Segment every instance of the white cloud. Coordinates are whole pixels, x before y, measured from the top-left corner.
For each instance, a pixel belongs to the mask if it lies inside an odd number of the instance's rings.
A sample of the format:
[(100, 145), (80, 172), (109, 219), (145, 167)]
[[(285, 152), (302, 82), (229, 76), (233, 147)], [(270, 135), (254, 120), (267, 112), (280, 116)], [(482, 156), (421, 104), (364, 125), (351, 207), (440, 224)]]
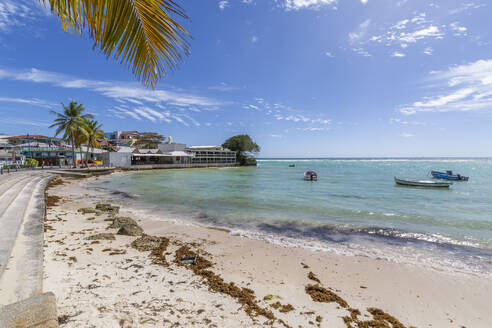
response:
[(426, 46), (426, 50), (420, 50), (425, 54), (429, 55), (433, 53), (427, 49), (430, 49), (430, 42), (441, 40), (447, 37), (467, 36), (468, 31), (467, 27), (456, 21), (448, 24), (443, 24), (429, 18), (425, 11), (397, 21), (393, 24), (380, 26), (371, 23), (371, 31), (379, 29), (383, 29), (381, 33), (369, 34), (369, 24), (365, 24), (357, 30), (349, 34), (349, 38), (352, 46), (352, 50), (360, 54), (367, 54), (375, 45), (389, 47), (392, 51), (389, 53), (399, 52), (398, 49), (405, 49), (411, 46), (423, 44)]
[(405, 54), (400, 52), (394, 52), (392, 55), (392, 57), (405, 57)]
[(6, 32), (10, 30), (15, 27), (24, 26), (28, 20), (35, 18), (38, 14), (36, 10), (33, 10), (31, 3), (24, 0), (18, 0), (14, 1), (8, 0), (2, 0), (0, 3), (0, 32)]
[(0, 79), (5, 79), (25, 81), (39, 83), (45, 83), (64, 88), (68, 88), (87, 89), (121, 102), (130, 102), (141, 105), (144, 101), (157, 104), (166, 104), (185, 107), (194, 106), (211, 109), (222, 104), (221, 102), (205, 97), (198, 96), (190, 93), (170, 91), (159, 89), (153, 90), (147, 89), (136, 83), (132, 83), (89, 80), (78, 79), (59, 73), (39, 70), (34, 68), (27, 71), (16, 71), (0, 70)]
[(485, 6), (485, 4), (478, 4), (470, 2), (469, 3), (465, 3), (459, 7), (451, 10), (448, 12), (452, 15), (457, 14), (470, 9), (476, 9)]
[(270, 137), (276, 138), (280, 138), (283, 136), (275, 134), (271, 134)]
[(232, 91), (240, 89), (239, 87), (233, 86), (230, 85), (224, 82), (222, 82), (217, 85), (210, 86), (209, 89), (212, 90), (220, 91), (225, 92)]
[(319, 131), (324, 131), (328, 130), (328, 128), (314, 127), (309, 127), (302, 129), (305, 131), (312, 131), (310, 132)]
[(451, 29), (452, 30), (453, 30), (455, 35), (457, 36), (461, 36), (466, 35), (467, 31), (467, 28), (463, 26), (461, 26), (459, 22), (454, 22), (449, 25)]
[(400, 107), (400, 112), (404, 114), (411, 115), (420, 112), (438, 112), (461, 111), (492, 111), (492, 60), (479, 60), (468, 64), (450, 67), (448, 70), (442, 71), (431, 72), (431, 86), (440, 89), (447, 89), (447, 92), (441, 92), (441, 95), (436, 96), (426, 97), (409, 105)]
[(329, 5), (335, 8), (336, 3), (337, 5), (337, 0), (285, 0), (285, 8), (288, 10), (298, 10), (307, 8), (312, 9), (318, 10), (319, 9), (323, 6), (325, 6)]
[(414, 136), (414, 135), (410, 133), (400, 133), (399, 136), (405, 138), (415, 137)]
[(26, 120), (14, 118), (7, 118), (3, 117), (0, 121), (0, 127), (1, 125), (12, 126), (18, 126), (16, 125), (28, 126), (45, 127), (49, 127), (52, 123), (40, 121), (30, 120), (32, 119)]
[(361, 0), (362, 5), (363, 4), (367, 4), (368, 2), (368, 0)]
[(334, 57), (334, 56), (331, 52), (327, 51), (326, 53), (325, 51), (325, 55), (328, 57)]
[(0, 102), (6, 102), (17, 103), (26, 104), (48, 108), (53, 108), (58, 105), (57, 104), (51, 103), (44, 100), (34, 98), (30, 99), (20, 98), (4, 97), (0, 97)]
[(312, 121), (309, 118), (302, 115), (290, 115), (285, 118), (286, 121), (301, 122), (299, 121), (306, 122)]
[(256, 43), (258, 41), (258, 37), (254, 35), (253, 37), (252, 35), (251, 41), (252, 43)]
[(364, 49), (360, 47), (359, 47), (352, 48), (353, 51), (358, 54), (365, 57), (371, 57), (371, 54), (367, 51)]
[(366, 35), (368, 29), (371, 23), (371, 21), (372, 20), (368, 19), (359, 24), (359, 25), (356, 31), (354, 32), (349, 33), (349, 38), (351, 42), (356, 41), (362, 38)]
[(218, 7), (222, 10), (224, 10), (228, 5), (229, 7), (229, 0), (222, 0), (218, 2)]
[(433, 53), (433, 49), (429, 47), (427, 47), (424, 51), (423, 53), (427, 55), (432, 55)]

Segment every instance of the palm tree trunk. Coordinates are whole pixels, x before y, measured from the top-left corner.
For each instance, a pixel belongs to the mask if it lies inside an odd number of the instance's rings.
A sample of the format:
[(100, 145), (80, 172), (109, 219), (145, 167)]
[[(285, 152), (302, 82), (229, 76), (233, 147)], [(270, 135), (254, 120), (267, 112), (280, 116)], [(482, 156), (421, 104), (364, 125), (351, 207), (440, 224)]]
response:
[(72, 162), (73, 168), (76, 168), (76, 164), (75, 147), (74, 136), (72, 132), (71, 136), (72, 152)]
[(87, 141), (87, 143), (86, 148), (87, 146), (86, 153), (86, 166), (88, 170), (89, 168), (88, 163), (89, 149), (89, 145), (91, 140), (90, 140), (91, 138), (89, 137)]

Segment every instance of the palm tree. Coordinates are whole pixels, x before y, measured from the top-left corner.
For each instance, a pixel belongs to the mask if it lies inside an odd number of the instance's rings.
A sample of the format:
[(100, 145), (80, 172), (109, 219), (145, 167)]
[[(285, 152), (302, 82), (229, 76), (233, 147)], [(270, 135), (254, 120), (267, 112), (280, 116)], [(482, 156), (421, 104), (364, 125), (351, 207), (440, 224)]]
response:
[(63, 132), (63, 138), (71, 143), (73, 160), (73, 166), (75, 169), (77, 162), (76, 164), (75, 147), (79, 143), (81, 136), (86, 134), (86, 122), (94, 116), (90, 114), (82, 114), (84, 108), (81, 104), (71, 101), (67, 107), (62, 102), (63, 112), (61, 113), (51, 110), (51, 113), (57, 115), (57, 117), (49, 128), (57, 127), (55, 134), (56, 136)]
[(89, 149), (90, 147), (92, 152), (93, 152), (95, 147), (100, 147), (98, 139), (103, 139), (104, 137), (104, 131), (101, 129), (102, 125), (98, 121), (92, 120), (87, 122), (86, 123), (86, 132), (87, 132), (85, 140), (87, 149), (86, 150), (86, 165), (88, 169), (88, 163)]
[(85, 29), (94, 42), (93, 48), (97, 47), (108, 57), (113, 56), (132, 70), (136, 77), (147, 86), (155, 87), (159, 79), (167, 73), (167, 68), (174, 70), (182, 59), (182, 51), (185, 55), (189, 55), (189, 45), (188, 40), (192, 36), (176, 21), (171, 16), (187, 20), (187, 16), (181, 7), (173, 0), (38, 0), (51, 9), (51, 11), (59, 17), (65, 31), (76, 31), (81, 34)]

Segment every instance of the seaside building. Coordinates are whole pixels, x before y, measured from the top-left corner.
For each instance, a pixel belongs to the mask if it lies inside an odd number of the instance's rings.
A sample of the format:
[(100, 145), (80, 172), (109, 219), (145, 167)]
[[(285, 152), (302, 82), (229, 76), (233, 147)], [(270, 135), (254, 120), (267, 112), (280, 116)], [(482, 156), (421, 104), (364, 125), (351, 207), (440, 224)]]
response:
[[(159, 168), (182, 167), (196, 167), (219, 166), (232, 166), (236, 165), (236, 153), (218, 146), (200, 146), (188, 147), (184, 144), (176, 143), (160, 143), (157, 149), (141, 149), (130, 147), (120, 147), (117, 152), (108, 152), (103, 154), (103, 166), (129, 168)], [(200, 156), (197, 161), (195, 156)]]
[(14, 152), (8, 152), (0, 151), (0, 167), (4, 166), (5, 165), (12, 165), (14, 164), (23, 165), (25, 160), (25, 156), (22, 155)]
[(190, 153), (193, 154), (193, 164), (210, 164), (217, 163), (236, 164), (236, 152), (230, 150), (219, 146), (191, 146), (185, 149)]
[(104, 134), (105, 139), (106, 139), (113, 145), (118, 146), (123, 145), (127, 145), (130, 143), (131, 139), (138, 138), (141, 134), (140, 132), (136, 131), (115, 131), (113, 132), (108, 132)]
[[(11, 153), (17, 153), (24, 156), (26, 158), (32, 158), (39, 162), (40, 165), (50, 166), (69, 165), (73, 164), (73, 154), (71, 146), (66, 143), (61, 138), (50, 137), (39, 135), (22, 135), (20, 136), (13, 136), (8, 138), (9, 143), (6, 149)], [(99, 149), (93, 149), (89, 148), (89, 152), (88, 161), (94, 163), (101, 163), (103, 150)], [(80, 162), (85, 161), (87, 153), (87, 146), (82, 146), (75, 149), (75, 161)]]

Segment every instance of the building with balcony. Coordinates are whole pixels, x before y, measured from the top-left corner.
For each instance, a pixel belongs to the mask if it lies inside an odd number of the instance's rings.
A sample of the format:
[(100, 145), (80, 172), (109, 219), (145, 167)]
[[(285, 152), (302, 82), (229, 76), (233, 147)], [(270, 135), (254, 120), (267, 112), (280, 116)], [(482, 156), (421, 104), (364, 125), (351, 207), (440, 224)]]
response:
[(191, 146), (186, 148), (186, 151), (194, 155), (192, 161), (195, 164), (210, 164), (219, 163), (232, 164), (236, 164), (236, 152), (230, 150), (219, 146)]

